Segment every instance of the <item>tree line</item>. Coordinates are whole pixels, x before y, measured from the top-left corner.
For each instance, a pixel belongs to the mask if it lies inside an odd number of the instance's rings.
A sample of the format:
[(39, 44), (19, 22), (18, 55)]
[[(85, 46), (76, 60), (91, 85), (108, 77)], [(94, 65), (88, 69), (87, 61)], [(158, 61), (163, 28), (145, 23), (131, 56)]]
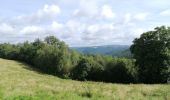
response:
[(0, 57), (2, 58), (16, 60), (24, 62), (41, 71), (42, 72), (58, 76), (63, 78), (67, 78), (77, 80), (86, 81), (84, 80), (99, 81), (105, 82), (122, 83), (166, 83), (170, 76), (170, 66), (169, 68), (170, 62), (170, 29), (163, 26), (157, 28), (153, 31), (145, 32), (147, 33), (142, 34), (140, 38), (136, 38), (133, 43), (130, 49), (133, 55), (133, 59), (123, 58), (117, 58), (109, 56), (97, 55), (90, 55), (82, 54), (70, 49), (64, 42), (59, 40), (53, 36), (48, 36), (43, 40), (37, 39), (31, 43), (27, 41), (23, 43), (15, 44), (6, 43), (0, 44)]

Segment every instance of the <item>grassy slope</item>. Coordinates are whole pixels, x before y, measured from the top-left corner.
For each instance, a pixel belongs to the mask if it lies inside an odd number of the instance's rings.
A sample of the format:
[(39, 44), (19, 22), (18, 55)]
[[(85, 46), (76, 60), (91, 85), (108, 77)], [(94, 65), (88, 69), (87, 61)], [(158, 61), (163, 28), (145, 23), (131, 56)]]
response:
[(20, 100), (20, 99), (25, 100), (35, 100), (84, 100), (115, 100), (119, 99), (124, 100), (133, 100), (131, 99), (138, 100), (151, 100), (155, 99), (158, 100), (170, 100), (170, 84), (168, 85), (149, 85), (139, 84), (135, 85), (131, 84), (130, 85), (116, 84), (97, 82), (81, 82), (70, 80), (61, 79), (56, 77), (44, 74), (39, 73), (30, 69), (29, 68), (29, 67), (21, 63), (15, 61), (0, 59), (0, 99), (13, 100), (13, 99)]

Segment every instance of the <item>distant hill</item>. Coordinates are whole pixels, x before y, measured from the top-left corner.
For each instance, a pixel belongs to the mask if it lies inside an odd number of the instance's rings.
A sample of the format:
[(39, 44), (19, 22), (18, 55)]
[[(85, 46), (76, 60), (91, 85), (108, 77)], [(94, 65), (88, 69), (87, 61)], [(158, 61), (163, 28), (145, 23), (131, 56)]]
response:
[(131, 46), (127, 45), (106, 45), (102, 46), (96, 46), (82, 47), (72, 47), (70, 48), (84, 54), (96, 54), (109, 55), (119, 57), (130, 57), (131, 55), (129, 48)]

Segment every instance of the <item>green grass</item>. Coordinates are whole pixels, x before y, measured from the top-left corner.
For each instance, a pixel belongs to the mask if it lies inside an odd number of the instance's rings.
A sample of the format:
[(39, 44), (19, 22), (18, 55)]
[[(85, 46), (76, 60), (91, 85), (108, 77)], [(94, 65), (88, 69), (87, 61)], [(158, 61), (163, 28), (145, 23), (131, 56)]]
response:
[(116, 84), (97, 82), (83, 82), (75, 81), (67, 79), (61, 79), (57, 77), (45, 74), (40, 73), (30, 69), (31, 68), (26, 65), (15, 61), (0, 59), (0, 100), (54, 100), (170, 100), (170, 84), (158, 84), (154, 85), (136, 84)]

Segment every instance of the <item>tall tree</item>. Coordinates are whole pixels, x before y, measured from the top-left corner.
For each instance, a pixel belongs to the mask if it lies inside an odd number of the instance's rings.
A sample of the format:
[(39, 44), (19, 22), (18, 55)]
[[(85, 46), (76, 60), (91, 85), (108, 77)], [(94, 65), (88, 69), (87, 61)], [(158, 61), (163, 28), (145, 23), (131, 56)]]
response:
[(155, 28), (155, 30), (144, 33), (139, 37), (141, 38), (136, 38), (133, 42), (133, 44), (130, 49), (133, 55), (136, 60), (136, 64), (138, 67), (139, 76), (139, 80), (140, 82), (149, 83), (166, 83), (170, 74), (170, 35), (170, 27), (160, 26), (162, 27), (159, 27)]

